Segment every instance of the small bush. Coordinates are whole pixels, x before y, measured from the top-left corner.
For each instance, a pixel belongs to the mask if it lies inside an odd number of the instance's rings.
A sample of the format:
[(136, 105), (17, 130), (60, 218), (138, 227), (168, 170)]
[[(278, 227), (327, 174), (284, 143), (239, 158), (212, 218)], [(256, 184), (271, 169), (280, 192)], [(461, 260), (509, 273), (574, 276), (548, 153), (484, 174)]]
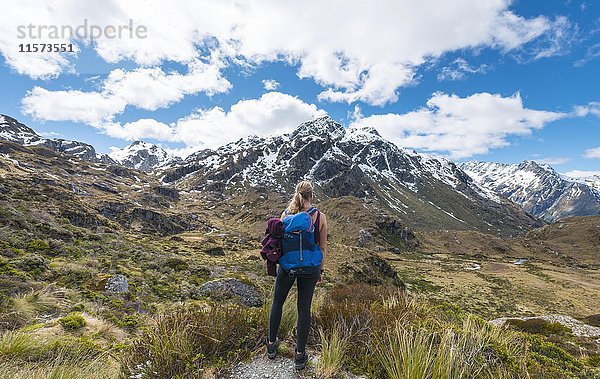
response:
[(543, 319), (533, 318), (535, 319), (528, 319), (524, 320), (516, 319), (508, 319), (506, 322), (511, 326), (517, 330), (532, 334), (536, 334), (548, 336), (551, 335), (567, 335), (571, 334), (571, 330), (559, 323), (554, 322), (549, 322)]
[(27, 251), (31, 253), (36, 253), (36, 252), (44, 254), (48, 253), (51, 249), (49, 244), (46, 241), (37, 239), (38, 240), (34, 240), (30, 241), (26, 248)]
[(65, 330), (70, 331), (75, 331), (82, 328), (86, 325), (86, 321), (84, 317), (79, 313), (73, 312), (62, 318), (58, 320)]
[(44, 272), (48, 269), (49, 261), (39, 254), (29, 253), (15, 260), (14, 263), (15, 267), (28, 274), (35, 278), (40, 276)]
[(600, 327), (600, 314), (592, 314), (594, 315), (587, 316), (583, 321), (590, 325), (598, 327)]

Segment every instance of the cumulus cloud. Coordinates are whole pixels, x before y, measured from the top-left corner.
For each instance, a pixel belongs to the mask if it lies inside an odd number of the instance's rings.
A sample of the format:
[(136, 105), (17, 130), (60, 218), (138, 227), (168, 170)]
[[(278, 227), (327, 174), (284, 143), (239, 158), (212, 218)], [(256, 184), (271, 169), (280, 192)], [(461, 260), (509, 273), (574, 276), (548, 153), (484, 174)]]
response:
[(266, 80), (262, 80), (263, 88), (268, 91), (272, 91), (277, 89), (279, 87), (280, 83), (275, 80), (271, 79), (264, 79)]
[[(527, 18), (519, 16), (509, 9), (510, 2), (505, 0), (482, 1), (464, 0), (451, 1), (433, 0), (418, 2), (407, 0), (384, 0), (367, 7), (359, 0), (321, 2), (316, 0), (297, 2), (290, 1), (246, 0), (232, 2), (216, 0), (197, 1), (183, 0), (177, 2), (155, 1), (150, 8), (144, 0), (119, 1), (115, 0), (83, 5), (75, 0), (61, 0), (59, 6), (42, 6), (35, 0), (10, 0), (3, 5), (3, 22), (0, 26), (0, 50), (7, 64), (18, 72), (35, 78), (56, 76), (69, 67), (76, 57), (56, 54), (18, 54), (15, 33), (17, 25), (25, 21), (37, 25), (80, 25), (85, 18), (91, 24), (102, 26), (127, 24), (130, 20), (147, 28), (147, 38), (98, 38), (92, 42), (78, 38), (68, 39), (80, 46), (91, 46), (104, 61), (113, 63), (130, 59), (142, 67), (157, 66), (168, 60), (185, 64), (218, 52), (226, 61), (253, 65), (267, 61), (283, 60), (298, 66), (298, 77), (312, 79), (324, 87), (319, 99), (337, 102), (363, 101), (375, 106), (397, 101), (399, 88), (414, 83), (416, 69), (425, 62), (451, 51), (489, 46), (504, 52), (517, 49), (556, 30), (565, 23), (564, 19), (552, 19), (542, 16)], [(220, 69), (219, 62), (209, 62), (216, 71)]]
[(381, 114), (356, 119), (352, 124), (371, 126), (378, 130), (382, 136), (402, 147), (412, 148), (449, 154), (453, 158), (463, 158), (478, 154), (485, 154), (491, 149), (509, 146), (508, 137), (530, 135), (533, 130), (542, 129), (547, 123), (569, 116), (565, 113), (536, 110), (525, 108), (519, 93), (509, 97), (487, 93), (478, 93), (464, 98), (443, 93), (434, 93), (425, 107), (403, 114)]
[(31, 115), (37, 119), (52, 121), (67, 121), (81, 122), (94, 125), (111, 120), (115, 114), (123, 112), (127, 103), (119, 97), (95, 92), (84, 92), (77, 90), (55, 91), (49, 91), (43, 88), (36, 86), (22, 99), (22, 112)]
[(584, 157), (591, 159), (600, 159), (600, 147), (596, 147), (596, 148), (587, 149), (584, 154)]
[(324, 111), (319, 109), (313, 104), (309, 104), (296, 97), (278, 92), (267, 92), (257, 99), (242, 100), (231, 106), (228, 111), (218, 107), (197, 110), (191, 114), (172, 123), (168, 124), (152, 119), (142, 119), (124, 124), (113, 122), (99, 126), (107, 135), (128, 140), (146, 139), (151, 138), (167, 142), (183, 142), (188, 147), (174, 152), (180, 154), (188, 154), (201, 148), (214, 148), (249, 135), (267, 135), (278, 134), (291, 131), (302, 122), (325, 115)]
[(230, 83), (221, 75), (218, 62), (205, 63), (199, 60), (192, 60), (188, 65), (188, 72), (184, 74), (173, 72), (165, 73), (161, 68), (139, 68), (132, 71), (127, 71), (120, 69), (113, 70), (101, 84), (102, 88), (99, 92), (86, 92), (75, 90), (67, 90), (51, 91), (35, 86), (22, 100), (22, 111), (42, 120), (83, 122), (93, 125), (97, 125), (112, 120), (116, 114), (122, 113), (127, 105), (151, 111), (168, 106), (173, 103), (179, 101), (186, 95), (203, 92), (209, 95), (228, 91), (231, 87)]

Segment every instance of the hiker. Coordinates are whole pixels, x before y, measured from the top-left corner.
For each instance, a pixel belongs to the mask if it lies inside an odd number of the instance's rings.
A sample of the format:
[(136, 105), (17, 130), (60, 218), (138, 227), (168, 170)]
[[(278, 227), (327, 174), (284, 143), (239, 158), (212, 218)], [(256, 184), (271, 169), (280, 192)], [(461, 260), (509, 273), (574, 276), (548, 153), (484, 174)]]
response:
[(294, 282), (297, 281), (297, 306), (298, 310), (297, 331), (297, 339), (294, 357), (296, 369), (303, 369), (308, 361), (308, 356), (305, 349), (309, 333), (311, 321), (311, 303), (316, 284), (320, 283), (322, 279), (327, 240), (327, 223), (325, 215), (312, 205), (314, 198), (313, 185), (308, 181), (302, 181), (296, 185), (295, 192), (287, 208), (281, 215), (280, 219), (285, 230), (281, 238), (281, 255), (277, 261), (278, 264), (273, 295), (273, 300), (270, 311), (267, 344), (267, 351), (269, 359), (274, 359), (277, 354), (277, 348), (280, 342), (277, 336), (282, 314), (283, 305)]

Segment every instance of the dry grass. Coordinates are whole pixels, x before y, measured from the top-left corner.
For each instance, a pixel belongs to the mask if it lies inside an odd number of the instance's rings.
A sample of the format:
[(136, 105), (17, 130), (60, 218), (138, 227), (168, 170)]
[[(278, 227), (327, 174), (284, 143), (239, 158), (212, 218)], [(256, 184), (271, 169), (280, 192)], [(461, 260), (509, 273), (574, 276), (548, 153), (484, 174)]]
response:
[(0, 311), (0, 330), (9, 330), (22, 327), (30, 323), (43, 314), (53, 313), (66, 305), (65, 292), (50, 285), (41, 290), (33, 290), (27, 293), (5, 299), (2, 304), (2, 311)]
[(331, 379), (340, 374), (345, 357), (347, 346), (347, 340), (343, 329), (339, 325), (328, 333), (320, 329), (319, 332), (321, 343), (321, 353), (316, 367), (316, 371), (319, 377), (325, 379)]
[(214, 366), (221, 367), (238, 361), (247, 357), (264, 342), (267, 322), (264, 309), (251, 308), (235, 305), (215, 304), (210, 307), (186, 306), (173, 309), (157, 316), (154, 320), (133, 343), (132, 347), (121, 356), (123, 370), (126, 375), (137, 375), (142, 378), (153, 377), (150, 372), (162, 378), (197, 376), (207, 368)]

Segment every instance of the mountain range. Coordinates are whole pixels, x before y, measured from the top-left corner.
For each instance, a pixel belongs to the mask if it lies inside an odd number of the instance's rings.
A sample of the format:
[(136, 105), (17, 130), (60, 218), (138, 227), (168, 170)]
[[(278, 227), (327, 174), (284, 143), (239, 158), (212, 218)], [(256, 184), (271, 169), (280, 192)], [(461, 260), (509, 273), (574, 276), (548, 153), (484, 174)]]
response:
[(517, 164), (509, 164), (472, 161), (460, 164), (460, 167), (481, 186), (507, 197), (512, 201), (518, 204), (529, 213), (550, 222), (569, 216), (577, 216), (596, 215), (600, 214), (600, 178), (574, 178), (559, 174), (550, 165), (528, 161)]
[(600, 214), (600, 196), (595, 181), (574, 180), (556, 173), (550, 166), (529, 162), (516, 165), (476, 162), (457, 164), (449, 160), (401, 148), (381, 137), (375, 129), (362, 127), (345, 128), (328, 116), (303, 123), (290, 133), (272, 136), (250, 136), (215, 149), (200, 150), (184, 159), (172, 156), (159, 146), (140, 141), (106, 155), (97, 153), (91, 145), (75, 141), (44, 138), (13, 118), (2, 115), (0, 119), (0, 138), (27, 146), (39, 145), (89, 161), (127, 167), (147, 172), (163, 183), (187, 191), (199, 191), (223, 199), (243, 197), (249, 190), (277, 194), (284, 199), (297, 181), (306, 178), (314, 181), (321, 200), (348, 197), (361, 200), (364, 211), (375, 209), (393, 215), (407, 225), (419, 229), (467, 229), (503, 235), (517, 235), (544, 223), (535, 216), (551, 221), (571, 215)]

